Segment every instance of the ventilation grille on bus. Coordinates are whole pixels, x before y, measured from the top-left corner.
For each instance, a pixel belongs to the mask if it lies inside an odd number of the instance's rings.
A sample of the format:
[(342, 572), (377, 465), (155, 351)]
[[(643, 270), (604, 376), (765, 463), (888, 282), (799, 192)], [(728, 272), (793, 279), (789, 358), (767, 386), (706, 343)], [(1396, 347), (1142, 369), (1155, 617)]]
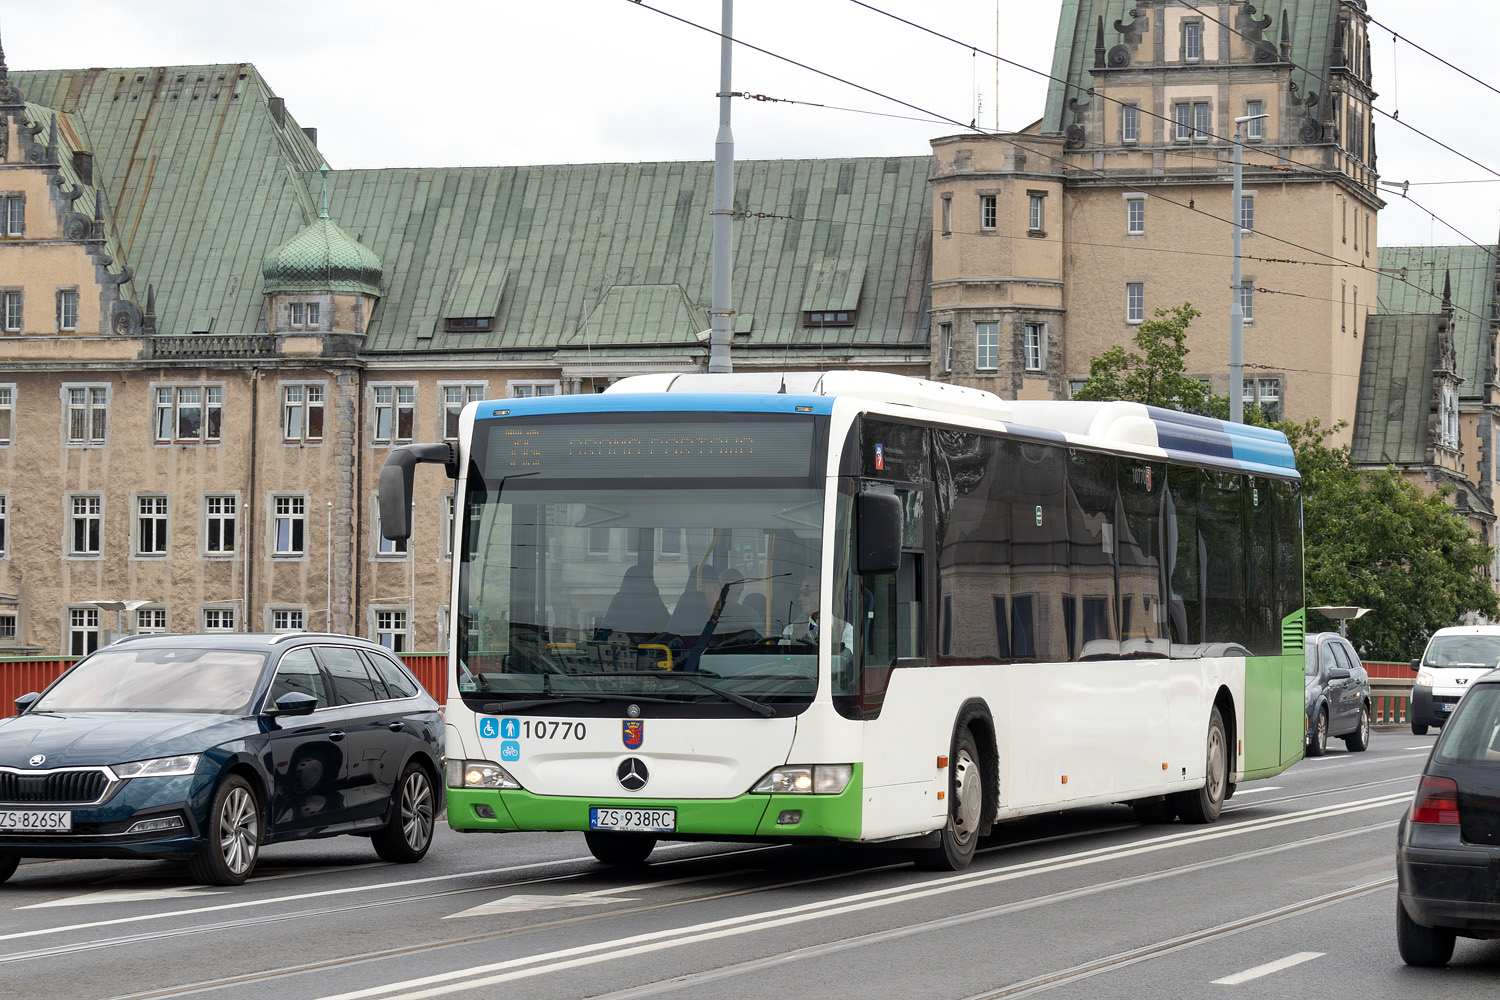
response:
[(1301, 653), (1305, 651), (1305, 611), (1300, 610), (1283, 620), (1282, 627), (1282, 646), (1284, 654)]

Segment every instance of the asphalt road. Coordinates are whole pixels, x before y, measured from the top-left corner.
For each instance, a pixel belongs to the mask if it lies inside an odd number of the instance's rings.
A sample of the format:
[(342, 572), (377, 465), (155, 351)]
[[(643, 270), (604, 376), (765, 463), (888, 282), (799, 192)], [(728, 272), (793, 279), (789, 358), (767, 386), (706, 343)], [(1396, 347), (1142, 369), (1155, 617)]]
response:
[(1394, 835), (1433, 738), (1377, 731), (1367, 752), (1352, 755), (1333, 740), (1327, 757), (1302, 762), (1276, 779), (1242, 785), (1216, 826), (1140, 826), (1124, 806), (1088, 809), (1009, 824), (985, 842), (972, 868), (954, 875), (918, 872), (899, 851), (800, 848), (738, 844), (663, 844), (641, 870), (609, 870), (590, 858), (580, 835), (461, 836), (443, 828), (429, 859), (414, 867), (380, 864), (366, 841), (348, 838), (267, 848), (254, 880), (233, 890), (196, 887), (179, 865), (103, 861), (27, 862), (0, 890), (0, 998), (212, 997), (227, 1000), (408, 1000), (440, 996), (553, 998), (906, 997), (972, 1000), (1046, 993), (1055, 998), (1464, 997), (1493, 994), (1500, 979), (1500, 942), (1461, 941), (1448, 969), (1416, 970), (1402, 965), (1394, 944)]

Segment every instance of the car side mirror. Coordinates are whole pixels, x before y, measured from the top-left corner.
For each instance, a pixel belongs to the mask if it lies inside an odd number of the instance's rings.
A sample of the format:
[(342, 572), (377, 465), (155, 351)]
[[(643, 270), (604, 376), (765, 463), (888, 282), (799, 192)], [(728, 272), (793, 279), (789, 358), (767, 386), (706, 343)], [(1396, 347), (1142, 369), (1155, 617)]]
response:
[(14, 703), (18, 714), (24, 714), (41, 696), (39, 692), (33, 691), (22, 695), (15, 699)]
[(895, 494), (881, 493), (861, 493), (856, 496), (857, 536), (857, 571), (861, 574), (875, 574), (896, 572), (901, 566), (902, 510), (900, 499)]
[(1351, 673), (1349, 669), (1336, 667), (1330, 669), (1329, 674), (1330, 679), (1335, 680), (1350, 679)]
[(1415, 672), (1419, 670), (1420, 666), (1420, 659), (1413, 659), (1410, 663), (1411, 670)]
[(273, 710), (266, 714), (276, 716), (291, 716), (310, 715), (318, 706), (318, 698), (304, 692), (289, 692), (276, 699)]

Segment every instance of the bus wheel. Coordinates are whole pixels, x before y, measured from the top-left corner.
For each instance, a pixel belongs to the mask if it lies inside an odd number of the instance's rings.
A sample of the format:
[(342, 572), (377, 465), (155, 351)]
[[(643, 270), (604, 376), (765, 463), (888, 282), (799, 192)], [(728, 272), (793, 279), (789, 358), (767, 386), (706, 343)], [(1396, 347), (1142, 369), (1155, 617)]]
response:
[(1169, 797), (1168, 802), (1175, 807), (1181, 819), (1187, 823), (1210, 823), (1216, 821), (1221, 812), (1228, 781), (1228, 748), (1224, 725), (1219, 711), (1216, 707), (1211, 710), (1207, 735), (1205, 786), (1201, 789), (1177, 793)]
[(655, 848), (656, 838), (644, 835), (603, 831), (586, 831), (584, 835), (588, 848), (595, 858), (605, 864), (619, 866), (633, 866), (643, 864)]
[(950, 802), (947, 822), (940, 833), (938, 846), (913, 851), (913, 860), (917, 868), (934, 871), (956, 871), (967, 867), (973, 858), (983, 817), (984, 783), (982, 765), (975, 741), (968, 728), (963, 727), (951, 759), (948, 798)]

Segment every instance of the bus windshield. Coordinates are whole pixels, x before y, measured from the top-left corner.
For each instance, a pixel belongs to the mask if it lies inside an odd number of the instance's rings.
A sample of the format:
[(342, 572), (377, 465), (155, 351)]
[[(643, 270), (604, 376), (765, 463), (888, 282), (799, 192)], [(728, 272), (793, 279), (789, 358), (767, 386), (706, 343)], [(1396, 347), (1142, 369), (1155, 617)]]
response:
[[(556, 420), (517, 448), (512, 427), (476, 428), (460, 551), (457, 635), (459, 691), (472, 709), (495, 712), (626, 699), (679, 703), (688, 714), (700, 706), (809, 703), (817, 687), (817, 643), (808, 630), (809, 590), (816, 596), (821, 552), (824, 480), (814, 474), (812, 420), (785, 417), (753, 426), (747, 441), (743, 424), (700, 413), (724, 423), (717, 429), (701, 419), (690, 425), (653, 415), (632, 425)], [(628, 446), (657, 449), (632, 477), (629, 463), (608, 452)], [(752, 453), (741, 457), (701, 453), (724, 448), (725, 434)]]

